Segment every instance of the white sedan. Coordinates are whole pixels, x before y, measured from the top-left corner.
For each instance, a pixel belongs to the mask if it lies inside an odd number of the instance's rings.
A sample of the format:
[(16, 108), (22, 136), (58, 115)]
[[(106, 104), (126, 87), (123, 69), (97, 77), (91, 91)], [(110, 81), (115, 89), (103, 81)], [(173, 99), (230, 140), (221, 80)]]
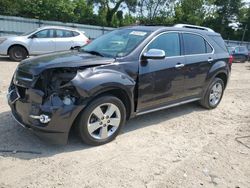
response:
[(84, 33), (78, 30), (70, 28), (59, 27), (51, 26), (45, 26), (47, 27), (42, 27), (35, 30), (31, 32), (18, 36), (0, 37), (0, 55), (8, 55), (12, 60), (16, 61), (20, 61), (24, 59), (28, 56), (37, 55), (54, 52), (61, 51), (69, 50), (74, 48), (78, 48), (86, 44), (90, 41), (84, 34)]

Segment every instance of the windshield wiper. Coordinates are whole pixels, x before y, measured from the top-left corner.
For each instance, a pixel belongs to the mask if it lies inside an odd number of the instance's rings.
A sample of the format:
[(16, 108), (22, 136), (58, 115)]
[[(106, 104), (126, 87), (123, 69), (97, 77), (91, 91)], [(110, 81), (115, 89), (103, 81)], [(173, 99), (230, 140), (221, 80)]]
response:
[(104, 55), (97, 51), (85, 51), (84, 49), (84, 52), (89, 53), (93, 55), (95, 55), (99, 56), (104, 57)]

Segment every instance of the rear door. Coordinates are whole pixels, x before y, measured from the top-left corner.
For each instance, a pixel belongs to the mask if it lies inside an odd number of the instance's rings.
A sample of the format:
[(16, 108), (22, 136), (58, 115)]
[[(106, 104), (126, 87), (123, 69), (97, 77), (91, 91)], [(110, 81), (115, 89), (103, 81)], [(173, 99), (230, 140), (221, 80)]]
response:
[(47, 29), (39, 31), (31, 36), (29, 40), (29, 49), (30, 55), (36, 55), (48, 53), (56, 51), (55, 50), (55, 44), (54, 37), (54, 33), (52, 29)]
[(74, 43), (73, 38), (74, 40), (74, 35), (72, 31), (60, 29), (56, 29), (55, 32), (56, 37), (55, 39), (56, 51), (61, 51), (70, 50)]
[(146, 110), (166, 104), (182, 98), (183, 94), (183, 66), (185, 61), (185, 57), (181, 55), (180, 38), (178, 32), (167, 32), (161, 34), (154, 39), (149, 44), (142, 53), (146, 52), (151, 49), (160, 49), (165, 51), (166, 55), (166, 59), (150, 59), (141, 61), (139, 68), (138, 97), (138, 111), (142, 111)]
[(197, 96), (200, 95), (203, 89), (208, 72), (213, 63), (215, 56), (214, 51), (210, 44), (204, 39), (204, 37), (198, 34), (190, 33), (182, 33), (182, 37), (184, 46), (185, 61), (184, 78), (184, 93), (185, 97)]

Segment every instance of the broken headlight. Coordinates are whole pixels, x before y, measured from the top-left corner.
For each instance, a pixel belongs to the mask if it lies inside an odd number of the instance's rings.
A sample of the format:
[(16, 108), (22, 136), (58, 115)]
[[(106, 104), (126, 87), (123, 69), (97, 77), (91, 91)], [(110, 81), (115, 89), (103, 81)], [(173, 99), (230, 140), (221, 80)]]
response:
[[(74, 104), (79, 96), (74, 86), (71, 85), (70, 82), (76, 75), (77, 73), (77, 69), (73, 68), (62, 68), (58, 69), (54, 69), (48, 70), (42, 73), (36, 84), (36, 88), (42, 90), (45, 94), (45, 98), (51, 99), (50, 100), (50, 101), (55, 103), (59, 105), (61, 102), (65, 105), (70, 105)], [(53, 101), (52, 100), (53, 97)]]

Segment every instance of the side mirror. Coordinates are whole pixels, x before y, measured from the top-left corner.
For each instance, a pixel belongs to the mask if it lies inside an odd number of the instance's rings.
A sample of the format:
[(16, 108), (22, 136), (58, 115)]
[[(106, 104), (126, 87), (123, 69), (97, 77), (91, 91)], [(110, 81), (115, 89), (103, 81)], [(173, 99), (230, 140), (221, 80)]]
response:
[(149, 51), (144, 53), (143, 56), (145, 59), (164, 59), (166, 56), (165, 51), (158, 49), (150, 49)]
[(34, 34), (29, 37), (30, 39), (37, 38), (37, 36), (38, 35)]

